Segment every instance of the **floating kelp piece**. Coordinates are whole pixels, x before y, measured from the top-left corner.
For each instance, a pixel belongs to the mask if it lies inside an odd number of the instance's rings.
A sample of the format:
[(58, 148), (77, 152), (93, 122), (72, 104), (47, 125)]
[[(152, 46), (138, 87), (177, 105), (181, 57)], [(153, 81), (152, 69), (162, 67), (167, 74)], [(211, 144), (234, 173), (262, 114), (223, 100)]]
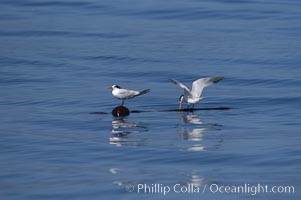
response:
[[(139, 110), (135, 110), (129, 111), (129, 109), (121, 105), (116, 107), (112, 110), (112, 115), (116, 117), (122, 117), (127, 116), (131, 113), (136, 113), (153, 112), (151, 111)], [(159, 112), (192, 112), (200, 110), (229, 110), (234, 108), (226, 107), (213, 107), (211, 108), (190, 108), (178, 109), (162, 110), (157, 111)], [(90, 112), (90, 114), (110, 114), (106, 112), (97, 111), (99, 112)]]
[(233, 108), (228, 107), (216, 107), (214, 108), (201, 108), (198, 110), (229, 110)]
[(90, 112), (90, 114), (109, 114), (106, 112)]
[(140, 113), (144, 111), (135, 110), (132, 110), (131, 113)]
[(152, 111), (139, 110), (131, 110), (130, 113), (141, 113), (146, 112), (150, 112)]
[(112, 111), (112, 115), (116, 117), (124, 117), (129, 115), (130, 113), (129, 109), (121, 105), (122, 106), (119, 106), (115, 107)]
[(178, 109), (164, 110), (160, 112), (176, 112), (174, 111), (180, 112), (178, 111), (182, 112), (180, 111), (187, 112), (191, 112), (199, 110), (229, 110), (233, 108), (225, 107), (215, 107), (213, 108), (190, 108)]

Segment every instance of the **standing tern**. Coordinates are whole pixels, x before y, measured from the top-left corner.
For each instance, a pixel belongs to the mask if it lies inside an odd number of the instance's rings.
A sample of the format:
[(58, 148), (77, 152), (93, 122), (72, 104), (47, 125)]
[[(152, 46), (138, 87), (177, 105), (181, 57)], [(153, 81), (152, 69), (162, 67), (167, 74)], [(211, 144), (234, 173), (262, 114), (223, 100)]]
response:
[(113, 85), (107, 88), (112, 90), (112, 95), (116, 98), (120, 100), (122, 100), (122, 105), (121, 103), (122, 107), (124, 103), (124, 100), (131, 99), (137, 96), (139, 96), (147, 93), (150, 92), (150, 89), (148, 89), (141, 91), (130, 90), (126, 89), (123, 89), (119, 86), (117, 85)]
[(192, 83), (192, 90), (190, 91), (185, 85), (178, 81), (173, 79), (170, 79), (170, 81), (178, 86), (184, 90), (184, 95), (181, 95), (179, 99), (180, 103), (179, 104), (179, 110), (180, 108), (181, 110), (183, 101), (186, 101), (184, 102), (188, 103), (188, 108), (191, 103), (193, 106), (198, 103), (204, 98), (201, 98), (201, 95), (204, 88), (220, 81), (224, 79), (223, 77), (208, 77), (204, 78), (201, 78), (197, 80)]

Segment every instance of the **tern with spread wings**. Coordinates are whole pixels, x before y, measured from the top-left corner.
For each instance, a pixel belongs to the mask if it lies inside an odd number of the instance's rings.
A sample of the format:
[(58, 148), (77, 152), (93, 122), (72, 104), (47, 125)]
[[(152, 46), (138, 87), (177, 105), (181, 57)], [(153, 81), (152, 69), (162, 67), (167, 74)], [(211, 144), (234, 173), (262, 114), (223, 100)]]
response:
[(185, 85), (178, 81), (174, 79), (169, 80), (184, 90), (184, 95), (181, 95), (179, 99), (180, 102), (179, 105), (180, 110), (182, 107), (182, 103), (184, 102), (188, 103), (188, 108), (191, 103), (193, 106), (198, 103), (203, 99), (201, 96), (202, 92), (204, 88), (220, 81), (224, 79), (223, 77), (208, 77), (204, 78), (201, 78), (197, 80), (192, 83), (192, 90), (190, 91)]

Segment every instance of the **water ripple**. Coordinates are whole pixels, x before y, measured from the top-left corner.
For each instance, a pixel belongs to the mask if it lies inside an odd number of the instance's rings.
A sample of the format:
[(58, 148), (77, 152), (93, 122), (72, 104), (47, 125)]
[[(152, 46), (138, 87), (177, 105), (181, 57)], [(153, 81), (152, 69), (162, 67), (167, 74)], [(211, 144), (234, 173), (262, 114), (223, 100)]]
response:
[(5, 0), (0, 2), (2, 3), (0, 4), (7, 5), (25, 7), (71, 7), (75, 9), (76, 7), (76, 9), (84, 7), (92, 7), (96, 5), (92, 3), (84, 1), (71, 1), (73, 2), (60, 0), (52, 1), (36, 1), (30, 0), (24, 1), (20, 0), (14, 1), (9, 1)]
[[(214, 9), (203, 7), (189, 7), (191, 6), (182, 7), (179, 5), (171, 8), (164, 8), (164, 6), (155, 8), (147, 8), (139, 10), (123, 9), (116, 10), (115, 13), (119, 13), (121, 15), (148, 18), (160, 20), (193, 20), (216, 19), (229, 19), (252, 20), (259, 20), (273, 18), (279, 18), (283, 12), (279, 10), (275, 10), (267, 9), (263, 8), (259, 10), (257, 9), (247, 8), (241, 7), (229, 9), (220, 9), (214, 8)], [(170, 7), (169, 5), (165, 7)]]
[(60, 31), (55, 31), (45, 30), (47, 31), (40, 30), (36, 30), (34, 31), (0, 31), (0, 36), (3, 37), (60, 37), (64, 38), (69, 37), (76, 37), (74, 38), (81, 37), (90, 37), (107, 39), (126, 38), (131, 36), (129, 34), (113, 33), (90, 33), (80, 32)]
[(279, 87), (286, 87), (287, 85), (294, 86), (301, 85), (301, 80), (297, 79), (273, 79), (265, 78), (267, 79), (261, 78), (239, 78), (235, 77), (227, 79), (229, 80), (226, 81), (231, 84), (232, 83), (236, 85), (242, 86), (246, 86), (259, 87), (259, 86), (263, 88), (263, 87), (267, 88), (268, 87), (274, 88)]
[(92, 60), (96, 60), (109, 61), (120, 62), (124, 63), (125, 62), (129, 62), (148, 63), (162, 63), (163, 61), (163, 60), (148, 58), (124, 56), (106, 55), (103, 55), (99, 56), (93, 56), (83, 57), (86, 59)]
[(14, 65), (22, 65), (39, 66), (50, 66), (63, 65), (63, 63), (57, 63), (49, 62), (45, 60), (39, 60), (32, 58), (24, 58), (12, 57), (8, 57), (0, 56), (0, 63), (3, 65), (9, 65), (7, 66)]

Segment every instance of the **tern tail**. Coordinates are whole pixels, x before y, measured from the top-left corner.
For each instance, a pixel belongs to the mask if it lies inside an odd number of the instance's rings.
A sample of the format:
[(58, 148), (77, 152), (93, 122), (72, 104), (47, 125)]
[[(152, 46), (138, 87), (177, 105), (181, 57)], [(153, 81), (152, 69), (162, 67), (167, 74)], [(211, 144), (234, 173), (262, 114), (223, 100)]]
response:
[(139, 96), (147, 93), (150, 92), (150, 89), (146, 89), (146, 90), (141, 91), (135, 96)]

